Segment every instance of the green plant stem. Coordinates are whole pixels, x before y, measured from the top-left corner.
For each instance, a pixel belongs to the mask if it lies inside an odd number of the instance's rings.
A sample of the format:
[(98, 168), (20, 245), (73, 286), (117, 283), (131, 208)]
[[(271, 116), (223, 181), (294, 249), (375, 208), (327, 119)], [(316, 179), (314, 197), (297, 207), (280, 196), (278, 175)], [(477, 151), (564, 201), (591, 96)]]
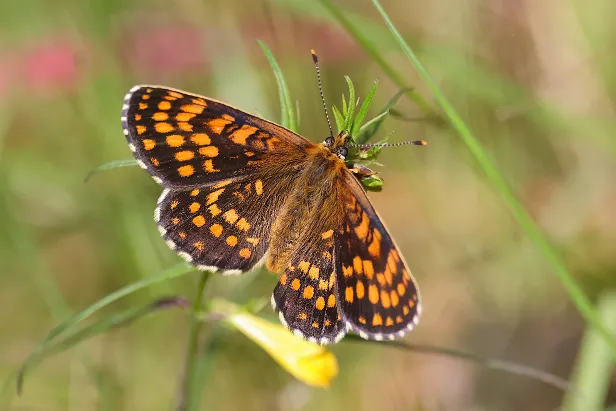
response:
[[(569, 393), (564, 397), (562, 409), (566, 411), (597, 411), (602, 410), (607, 396), (615, 362), (612, 358), (609, 347), (593, 327), (589, 327), (583, 338), (574, 370), (571, 378), (572, 382), (577, 388), (576, 393)], [(612, 331), (616, 331), (616, 291), (611, 290), (600, 294), (598, 301), (598, 310), (603, 321)]]
[(426, 84), (432, 91), (452, 125), (469, 149), (492, 184), (497, 190), (519, 224), (524, 230), (529, 238), (549, 262), (583, 318), (601, 334), (611, 349), (613, 355), (616, 359), (616, 342), (614, 338), (602, 322), (592, 304), (568, 270), (561, 258), (553, 249), (538, 226), (514, 195), (503, 178), (464, 122), (399, 33), (378, 0), (372, 0), (374, 4), (405, 54), (414, 66)]
[(196, 384), (197, 380), (199, 356), (200, 356), (199, 343), (200, 332), (202, 327), (202, 321), (199, 320), (198, 315), (202, 310), (204, 292), (209, 279), (212, 273), (206, 271), (202, 274), (197, 289), (197, 293), (191, 311), (186, 358), (184, 368), (176, 410), (179, 411), (190, 411), (196, 409), (197, 398), (200, 391), (198, 384)]
[(318, 0), (357, 42), (361, 45), (364, 50), (374, 62), (376, 62), (387, 75), (398, 87), (406, 89), (404, 94), (420, 108), (427, 116), (436, 118), (441, 117), (430, 106), (426, 100), (412, 88), (408, 88), (408, 84), (402, 75), (395, 70), (379, 52), (376, 46), (361, 32), (360, 28), (356, 27), (346, 16), (345, 13), (336, 6), (329, 0)]

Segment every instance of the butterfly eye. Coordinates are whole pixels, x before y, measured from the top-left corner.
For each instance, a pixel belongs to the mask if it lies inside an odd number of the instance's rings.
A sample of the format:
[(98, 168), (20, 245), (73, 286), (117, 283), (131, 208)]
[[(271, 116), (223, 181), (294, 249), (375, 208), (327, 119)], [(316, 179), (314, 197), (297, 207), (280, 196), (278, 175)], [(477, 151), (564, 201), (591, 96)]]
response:
[(340, 147), (338, 150), (338, 155), (344, 158), (346, 157), (348, 153), (348, 149), (345, 147)]
[(331, 137), (326, 138), (324, 142), (324, 145), (329, 147), (333, 146), (335, 141), (333, 137), (329, 136)]

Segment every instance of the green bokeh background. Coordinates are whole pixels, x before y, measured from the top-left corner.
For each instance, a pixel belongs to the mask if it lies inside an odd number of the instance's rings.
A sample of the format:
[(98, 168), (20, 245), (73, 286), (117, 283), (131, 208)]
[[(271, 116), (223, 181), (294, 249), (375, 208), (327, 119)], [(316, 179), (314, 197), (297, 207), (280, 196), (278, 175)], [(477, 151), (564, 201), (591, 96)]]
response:
[[(280, 111), (274, 75), (255, 40), (260, 39), (271, 47), (285, 74), (293, 99), (300, 103), (300, 133), (317, 142), (328, 135), (309, 50), (319, 52), (326, 98), (336, 105), (347, 86), (342, 75), (351, 76), (361, 97), (380, 79), (372, 116), (399, 88), (318, 2), (294, 0), (218, 1), (10, 0), (0, 3), (0, 297), (0, 376), (7, 379), (53, 326), (121, 286), (156, 274), (180, 261), (160, 238), (151, 216), (160, 188), (138, 167), (100, 173), (84, 184), (86, 173), (104, 162), (131, 157), (118, 120), (124, 92), (137, 83), (162, 84), (206, 95), (279, 122)], [(616, 45), (616, 4), (611, 0), (506, 0), (422, 1), (384, 0), (382, 5), (479, 140), (525, 207), (543, 230), (592, 301), (616, 286), (616, 62), (612, 56)], [(419, 282), (425, 309), (419, 327), (405, 340), (450, 347), (530, 365), (570, 378), (586, 327), (549, 265), (520, 229), (453, 130), (425, 119), (426, 112), (404, 97), (395, 108), (407, 119), (388, 118), (381, 135), (396, 130), (389, 141), (425, 139), (429, 146), (383, 150), (377, 170), (386, 182), (383, 192), (369, 194)], [(440, 356), (411, 354), (344, 341), (332, 348), (339, 360), (341, 371), (329, 390), (310, 388), (294, 380), (250, 341), (233, 330), (221, 330), (203, 363), (201, 409), (242, 410), (552, 410), (561, 406), (564, 394), (545, 384)], [(10, 410), (174, 410), (184, 358), (188, 324), (186, 312), (170, 309), (93, 339), (44, 363), (27, 377), (24, 394), (11, 400)], [(395, 43), (370, 2), (346, 0), (335, 3), (436, 113), (438, 105)], [(240, 304), (269, 296), (277, 278), (263, 271), (232, 278), (213, 277), (205, 297), (224, 297)], [(148, 303), (162, 296), (181, 295), (193, 298), (198, 276), (188, 276), (127, 297), (107, 312)], [(616, 383), (611, 382), (605, 406), (616, 403)], [(214, 328), (206, 326), (204, 341)]]

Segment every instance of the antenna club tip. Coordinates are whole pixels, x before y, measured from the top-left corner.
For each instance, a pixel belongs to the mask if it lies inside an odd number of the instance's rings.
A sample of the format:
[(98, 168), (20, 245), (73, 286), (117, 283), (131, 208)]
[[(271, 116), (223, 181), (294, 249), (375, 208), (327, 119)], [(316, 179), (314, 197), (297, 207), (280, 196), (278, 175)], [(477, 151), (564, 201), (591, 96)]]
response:
[(318, 62), (318, 60), (316, 52), (314, 49), (311, 49), (311, 53), (313, 61), (316, 63)]
[(420, 140), (415, 142), (413, 142), (417, 145), (425, 146), (429, 144), (424, 140)]

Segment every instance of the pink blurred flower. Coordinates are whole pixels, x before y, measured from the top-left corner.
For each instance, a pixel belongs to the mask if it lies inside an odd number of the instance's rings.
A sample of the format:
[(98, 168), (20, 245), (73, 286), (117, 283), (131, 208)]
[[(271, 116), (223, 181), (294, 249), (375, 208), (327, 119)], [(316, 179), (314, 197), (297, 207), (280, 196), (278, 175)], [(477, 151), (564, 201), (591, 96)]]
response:
[(33, 45), (22, 52), (18, 59), (18, 65), (20, 69), (21, 81), (26, 88), (31, 92), (46, 92), (52, 90), (62, 89), (64, 90), (74, 88), (80, 77), (80, 69), (77, 63), (80, 56), (80, 52), (74, 43), (60, 37), (52, 37)]
[(153, 25), (150, 29), (141, 25), (139, 29), (122, 35), (121, 54), (131, 69), (139, 73), (146, 73), (150, 75), (168, 75), (193, 70), (203, 71), (206, 61), (205, 52), (204, 35), (200, 29), (192, 27), (181, 26), (165, 26)]

